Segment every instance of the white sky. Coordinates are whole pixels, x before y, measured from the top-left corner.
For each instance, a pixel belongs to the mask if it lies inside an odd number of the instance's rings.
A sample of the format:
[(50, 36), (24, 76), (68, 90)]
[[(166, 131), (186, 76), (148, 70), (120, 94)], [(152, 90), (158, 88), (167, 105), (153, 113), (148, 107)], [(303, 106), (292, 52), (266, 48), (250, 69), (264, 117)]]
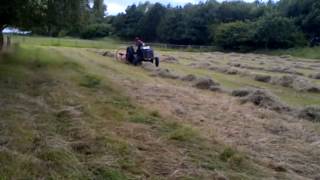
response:
[[(128, 5), (132, 5), (133, 3), (137, 4), (140, 2), (144, 2), (144, 0), (104, 0), (106, 5), (108, 6), (107, 13), (110, 15), (115, 15), (121, 12), (124, 12)], [(187, 3), (197, 3), (201, 1), (206, 1), (204, 0), (160, 0), (149, 0), (150, 3), (160, 2), (165, 5), (170, 3), (170, 4), (174, 6), (179, 5), (183, 5)], [(252, 2), (255, 0), (244, 0), (244, 1), (248, 2)], [(219, 2), (224, 1), (222, 0), (218, 0)]]

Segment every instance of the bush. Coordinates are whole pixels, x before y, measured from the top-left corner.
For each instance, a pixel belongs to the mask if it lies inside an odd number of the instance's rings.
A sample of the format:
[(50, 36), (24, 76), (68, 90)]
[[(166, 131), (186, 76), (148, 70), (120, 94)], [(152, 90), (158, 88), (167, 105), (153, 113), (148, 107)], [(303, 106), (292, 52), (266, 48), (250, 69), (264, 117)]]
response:
[(256, 22), (247, 22), (239, 21), (228, 23), (224, 23), (219, 26), (213, 31), (215, 42), (221, 47), (225, 49), (234, 50), (243, 50), (241, 51), (251, 50), (255, 48), (267, 48), (271, 49), (284, 48), (290, 48), (290, 47), (306, 45), (307, 42), (302, 32), (297, 28), (292, 20), (288, 18), (274, 15), (269, 15), (261, 18)]
[(109, 24), (94, 24), (87, 26), (81, 33), (81, 38), (88, 39), (94, 38), (103, 37), (109, 36), (112, 30), (112, 26)]
[(235, 21), (237, 22), (226, 23), (221, 25), (216, 29), (215, 34), (215, 39), (217, 44), (223, 48), (227, 49), (236, 50), (247, 50), (251, 49), (252, 46), (253, 48), (252, 38), (254, 34), (254, 31), (252, 27), (252, 23), (247, 22)]

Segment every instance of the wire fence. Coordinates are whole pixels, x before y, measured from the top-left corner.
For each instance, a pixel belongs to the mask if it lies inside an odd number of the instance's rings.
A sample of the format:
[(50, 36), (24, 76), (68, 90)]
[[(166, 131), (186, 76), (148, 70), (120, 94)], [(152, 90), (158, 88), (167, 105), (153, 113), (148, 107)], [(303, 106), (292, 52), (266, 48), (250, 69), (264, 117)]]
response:
[[(217, 49), (217, 47), (216, 46), (212, 46), (196, 45), (178, 45), (174, 44), (156, 43), (146, 43), (147, 46), (150, 46), (157, 49), (166, 50), (174, 50), (191, 51), (199, 51), (203, 52), (210, 51), (216, 51)], [(134, 43), (130, 42), (125, 42), (127, 43), (121, 43), (121, 44), (123, 47), (132, 45)]]
[[(24, 35), (26, 36), (18, 35), (11, 35), (13, 42), (18, 43), (26, 43), (38, 45), (60, 46), (75, 47), (80, 47), (103, 48), (109, 49), (116, 48), (124, 48), (128, 46), (132, 46), (135, 42), (130, 42), (102, 40), (94, 41), (96, 40), (87, 40), (68, 38), (57, 38), (39, 37), (35, 37)], [(218, 47), (214, 46), (194, 45), (181, 45), (161, 43), (146, 43), (146, 45), (150, 46), (156, 49), (171, 51), (169, 50), (190, 51), (196, 51), (205, 52), (216, 51)]]
[(148, 43), (149, 45), (157, 48), (166, 49), (170, 49), (187, 50), (191, 50), (208, 51), (212, 51), (216, 49), (216, 47), (214, 46), (195, 45), (180, 45), (170, 44), (154, 43)]

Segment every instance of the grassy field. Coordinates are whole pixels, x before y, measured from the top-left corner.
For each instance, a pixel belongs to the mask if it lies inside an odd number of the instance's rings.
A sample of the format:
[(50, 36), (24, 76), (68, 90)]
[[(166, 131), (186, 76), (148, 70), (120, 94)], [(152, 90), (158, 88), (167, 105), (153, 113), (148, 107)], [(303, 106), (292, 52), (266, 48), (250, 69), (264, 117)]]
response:
[[(294, 75), (283, 72), (272, 72), (266, 70), (280, 67), (290, 67), (293, 72), (304, 74), (302, 77), (318, 86), (320, 85), (320, 80), (309, 79), (308, 76), (317, 72), (318, 69), (310, 70), (306, 69), (303, 67), (294, 68), (296, 63), (305, 64), (306, 68), (310, 63), (310, 66), (317, 65), (316, 61), (312, 64), (308, 60), (300, 61), (296, 59), (291, 59), (289, 60), (277, 57), (248, 54), (216, 53), (167, 52), (163, 52), (164, 55), (172, 56), (179, 60), (179, 63), (163, 63), (163, 67), (167, 68), (181, 75), (193, 74), (199, 76), (210, 77), (219, 82), (222, 86), (228, 90), (232, 90), (247, 87), (257, 87), (267, 89), (277, 96), (284, 102), (292, 106), (298, 107), (302, 107), (310, 105), (320, 105), (320, 94), (311, 92), (302, 92), (291, 88), (269, 83), (259, 82), (254, 79), (255, 74), (267, 75), (273, 77), (292, 76)], [(226, 69), (232, 69), (236, 71), (236, 74), (231, 74), (215, 71), (209, 69), (211, 66)], [(191, 64), (200, 65), (205, 64), (205, 66), (200, 69), (189, 65)], [(235, 67), (228, 65), (231, 63), (242, 65), (244, 68)], [(246, 66), (256, 68), (257, 70), (247, 69)], [(265, 70), (258, 70), (260, 68), (264, 68)]]
[(88, 40), (73, 38), (55, 38), (43, 37), (31, 36), (33, 37), (27, 36), (12, 36), (12, 41), (24, 44), (28, 44), (44, 46), (66, 47), (87, 48), (108, 49), (115, 49), (119, 47), (121, 47), (121, 41), (114, 38), (105, 38), (94, 40)]
[[(113, 49), (123, 47), (123, 44), (128, 44), (114, 38), (105, 38), (93, 40), (86, 40), (74, 38), (56, 38), (29, 36), (12, 36), (13, 41), (23, 43), (27, 43), (35, 45), (52, 46), (71, 47), (88, 48), (109, 49)], [(277, 56), (286, 55), (290, 55), (296, 57), (312, 59), (320, 59), (320, 47), (313, 47), (315, 48), (305, 47), (303, 48), (294, 48), (286, 50), (259, 51), (258, 53), (274, 55), (279, 55)], [(193, 52), (203, 52), (198, 49), (187, 48), (180, 51)], [(157, 50), (164, 51), (173, 51), (171, 52), (177, 51), (177, 49), (163, 48), (157, 48)]]
[(294, 48), (286, 50), (276, 50), (269, 52), (267, 52), (267, 54), (276, 55), (290, 55), (296, 57), (312, 59), (319, 59), (320, 61), (320, 47), (312, 47), (314, 48), (308, 47), (301, 47), (299, 48)]
[[(235, 179), (255, 179), (259, 177), (268, 177), (268, 169), (264, 169), (254, 161), (247, 159), (246, 155), (213, 139), (209, 139), (199, 134), (198, 130), (187, 123), (183, 123), (163, 117), (158, 111), (142, 108), (130, 99), (116, 82), (111, 81), (108, 76), (117, 72), (117, 66), (126, 67), (128, 71), (134, 68), (120, 63), (113, 67), (103, 67), (89, 61), (74, 49), (27, 45), (21, 45), (12, 53), (1, 54), (0, 65), (0, 103), (2, 107), (0, 111), (1, 122), (0, 141), (1, 145), (0, 154), (0, 179), (7, 179), (114, 179), (166, 179), (170, 178), (189, 179), (205, 179), (217, 177), (223, 175)], [(132, 73), (137, 76), (147, 76), (141, 71)], [(94, 62), (99, 63), (99, 59), (92, 57)], [(179, 171), (175, 172), (176, 167)]]
[[(0, 173), (0, 179), (110, 179), (114, 180), (133, 179), (217, 179), (225, 177), (232, 179), (288, 179), (311, 178), (318, 169), (318, 151), (314, 150), (303, 139), (314, 139), (320, 129), (315, 123), (295, 121), (288, 121), (280, 115), (255, 108), (249, 105), (242, 105), (236, 100), (225, 94), (198, 91), (177, 80), (170, 80), (151, 76), (142, 68), (131, 66), (100, 55), (93, 48), (111, 50), (121, 47), (121, 43), (110, 39), (94, 41), (71, 39), (55, 39), (40, 37), (15, 37), (13, 41), (19, 43), (13, 50), (0, 54)], [(291, 89), (254, 81), (248, 77), (231, 75), (188, 66), (192, 62), (199, 62), (208, 59), (208, 53), (198, 53), (169, 51), (159, 51), (159, 55), (172, 55), (178, 59), (179, 63), (161, 63), (162, 68), (167, 68), (181, 75), (192, 74), (199, 76), (208, 76), (219, 82), (223, 87), (231, 90), (246, 86), (262, 87), (270, 90), (290, 105), (299, 106), (319, 104), (319, 94), (299, 93)], [(285, 167), (271, 159), (267, 159), (272, 156), (289, 164)], [(314, 166), (302, 172), (294, 171), (296, 167), (307, 168), (311, 161)], [(279, 144), (284, 138), (288, 139), (288, 143)], [(286, 153), (282, 154), (277, 147), (281, 147)], [(301, 166), (300, 161), (306, 162), (306, 166)], [(184, 106), (189, 110), (183, 111)]]

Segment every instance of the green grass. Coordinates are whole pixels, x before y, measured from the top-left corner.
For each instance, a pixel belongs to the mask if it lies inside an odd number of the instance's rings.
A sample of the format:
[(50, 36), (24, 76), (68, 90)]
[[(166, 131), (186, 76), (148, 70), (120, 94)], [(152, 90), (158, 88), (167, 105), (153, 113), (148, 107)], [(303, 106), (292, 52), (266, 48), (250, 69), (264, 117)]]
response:
[[(7, 127), (5, 131), (0, 131), (0, 137), (4, 140), (3, 149), (0, 150), (0, 179), (19, 179), (23, 178), (32, 179), (36, 178), (67, 179), (90, 179), (94, 178), (113, 179), (125, 179), (126, 175), (122, 169), (113, 169), (109, 166), (105, 166), (94, 163), (93, 159), (98, 159), (105, 154), (112, 154), (113, 158), (117, 157), (118, 161), (113, 164), (119, 166), (128, 162), (134, 162), (133, 157), (126, 141), (118, 141), (119, 137), (113, 137), (109, 135), (104, 135), (104, 132), (94, 128), (94, 124), (101, 123), (94, 115), (92, 109), (88, 108), (82, 108), (81, 113), (81, 119), (78, 118), (77, 112), (70, 111), (60, 111), (66, 106), (73, 106), (80, 102), (84, 102), (88, 104), (94, 104), (95, 100), (94, 96), (88, 96), (87, 93), (91, 93), (90, 89), (81, 91), (79, 85), (83, 77), (83, 67), (75, 61), (71, 63), (58, 53), (54, 53), (46, 48), (28, 47), (17, 48), (15, 55), (1, 55), (0, 60), (0, 65), (1, 69), (6, 69), (6, 72), (0, 71), (0, 82), (1, 85), (0, 94), (1, 99), (6, 101), (6, 105), (0, 110), (1, 123)], [(107, 88), (105, 90), (114, 97), (123, 97)], [(103, 110), (108, 111), (112, 110), (106, 106)], [(81, 97), (75, 96), (74, 93), (82, 94)], [(90, 160), (86, 158), (89, 154), (92, 159)], [(120, 109), (118, 113), (121, 114), (122, 110)], [(77, 121), (73, 120), (77, 116)], [(125, 162), (122, 157), (126, 157)], [(43, 100), (36, 100), (39, 98)]]
[(137, 114), (133, 114), (129, 119), (130, 122), (138, 123), (147, 124), (154, 124), (161, 119), (158, 118), (158, 117), (151, 114), (144, 113), (141, 113)]
[(191, 127), (189, 126), (184, 125), (184, 126), (179, 125), (175, 124), (171, 124), (172, 128), (171, 132), (168, 133), (168, 138), (174, 140), (185, 142), (188, 141), (192, 141), (200, 137), (197, 131)]
[(80, 85), (88, 88), (94, 88), (100, 85), (101, 83), (101, 78), (95, 75), (87, 74), (88, 75), (84, 75), (82, 81), (81, 80)]
[(49, 37), (31, 36), (13, 36), (12, 39), (13, 42), (18, 43), (32, 45), (48, 46), (65, 47), (87, 48), (108, 49), (115, 49), (121, 46), (121, 41), (117, 40), (114, 38), (106, 38), (95, 40), (86, 40), (74, 38), (68, 37), (70, 38), (53, 38)]
[(268, 52), (266, 52), (267, 54), (276, 55), (290, 55), (296, 57), (312, 59), (320, 59), (320, 47), (312, 47), (314, 48), (308, 47), (303, 47), (299, 48), (294, 48), (286, 50), (276, 50)]

